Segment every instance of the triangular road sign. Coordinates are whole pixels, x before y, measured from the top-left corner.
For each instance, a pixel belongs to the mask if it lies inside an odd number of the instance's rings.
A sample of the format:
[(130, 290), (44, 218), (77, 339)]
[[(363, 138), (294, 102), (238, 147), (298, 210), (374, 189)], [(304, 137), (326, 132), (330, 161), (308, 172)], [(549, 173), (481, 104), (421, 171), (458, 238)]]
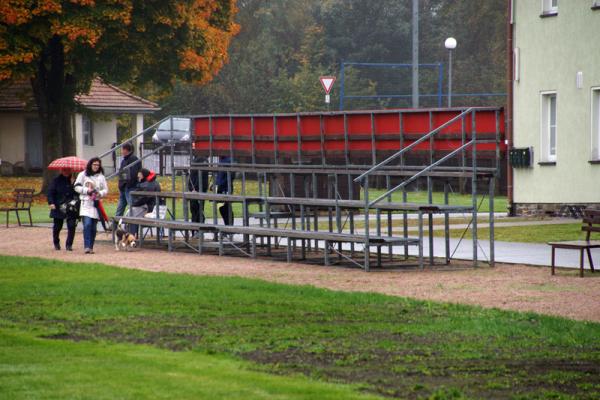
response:
[(327, 95), (328, 94), (329, 94), (333, 85), (334, 81), (335, 83), (336, 77), (334, 76), (323, 76), (319, 78), (322, 85)]

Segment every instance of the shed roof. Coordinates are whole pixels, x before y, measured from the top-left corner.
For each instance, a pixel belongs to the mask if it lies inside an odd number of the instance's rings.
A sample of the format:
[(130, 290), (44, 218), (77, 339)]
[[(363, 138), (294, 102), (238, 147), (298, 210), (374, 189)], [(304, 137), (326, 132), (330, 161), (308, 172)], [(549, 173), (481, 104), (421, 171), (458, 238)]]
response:
[[(150, 113), (161, 109), (156, 103), (132, 94), (113, 85), (105, 83), (97, 77), (92, 83), (89, 94), (76, 95), (75, 99), (78, 103), (92, 110), (101, 112)], [(20, 81), (5, 87), (0, 87), (0, 111), (22, 111), (35, 109), (31, 87), (27, 81)]]

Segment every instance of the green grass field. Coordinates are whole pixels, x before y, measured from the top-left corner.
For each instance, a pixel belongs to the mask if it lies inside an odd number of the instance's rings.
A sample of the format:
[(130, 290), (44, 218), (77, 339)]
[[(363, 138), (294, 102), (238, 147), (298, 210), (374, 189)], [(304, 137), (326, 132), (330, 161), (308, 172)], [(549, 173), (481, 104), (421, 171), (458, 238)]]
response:
[[(528, 227), (510, 227), (496, 228), (496, 240), (520, 242), (531, 242), (542, 243), (554, 240), (576, 240), (582, 237), (579, 224), (566, 224), (564, 225), (544, 225)], [(27, 178), (28, 182), (20, 182), (18, 178), (3, 178), (7, 180), (3, 193), (4, 197), (9, 196), (12, 186), (23, 186), (34, 187), (41, 186), (41, 180), (37, 178)], [(32, 218), (35, 223), (50, 223), (48, 205), (36, 203), (32, 208)], [(449, 203), (455, 205), (471, 205), (471, 196), (451, 193)], [(423, 203), (428, 201), (426, 192), (409, 192), (407, 200), (411, 202), (418, 202)], [(505, 196), (497, 196), (493, 205), (496, 212), (505, 212), (507, 205)], [(115, 195), (104, 203), (109, 216), (114, 215), (116, 207)], [(488, 197), (480, 196), (477, 200), (479, 211), (485, 212), (489, 211)], [(249, 194), (258, 194), (258, 184), (254, 181), (248, 181), (245, 190)], [(170, 190), (171, 182), (169, 177), (161, 177), (160, 180), (163, 190)], [(213, 215), (212, 203), (206, 201), (205, 212), (210, 220)], [(433, 194), (433, 203), (443, 203), (443, 193), (437, 192)], [(177, 217), (183, 217), (183, 207), (181, 202), (177, 202), (175, 208)], [(242, 216), (241, 204), (235, 202), (233, 209), (236, 216)], [(241, 193), (242, 189), (240, 180), (235, 180), (234, 193)], [(385, 191), (382, 190), (371, 190), (370, 197), (374, 199)], [(484, 228), (479, 231), (479, 237), (489, 237), (489, 232)], [(392, 201), (402, 201), (402, 193), (395, 193)], [(328, 229), (327, 220), (321, 219), (320, 229)], [(451, 235), (456, 237), (462, 235), (462, 230), (452, 230)], [(176, 190), (180, 190), (182, 186), (181, 178), (176, 179)], [(9, 220), (11, 224), (16, 224), (15, 214), (11, 212)], [(110, 188), (114, 193), (118, 192), (113, 181)], [(394, 230), (401, 226), (401, 221), (395, 221)], [(361, 229), (364, 225), (359, 220), (355, 227)], [(22, 221), (29, 221), (25, 214), (21, 213)], [(258, 206), (252, 205), (250, 211), (258, 211)], [(2, 213), (0, 223), (4, 223), (4, 215)], [(440, 235), (444, 233), (438, 231), (435, 235)], [(371, 226), (375, 227), (375, 223), (371, 221)], [(167, 204), (171, 209), (171, 202)], [(437, 220), (439, 224), (442, 220)]]
[[(39, 191), (42, 183), (41, 178), (31, 177), (16, 178), (12, 177), (2, 177), (3, 181), (0, 187), (0, 196), (3, 200), (0, 204), (9, 205), (12, 194), (12, 190), (16, 187), (29, 187)], [(32, 209), (32, 215), (34, 222), (41, 223), (51, 222), (45, 196), (41, 195), (36, 197), (36, 202)], [(110, 180), (109, 185), (109, 198), (103, 202), (110, 217), (114, 214), (118, 197), (118, 189), (115, 180)], [(234, 180), (234, 194), (241, 194), (243, 190), (247, 195), (259, 195), (258, 181), (247, 180), (246, 185), (243, 189), (241, 180)], [(451, 193), (449, 197), (449, 203), (453, 205), (464, 205), (468, 206), (473, 203), (470, 195)], [(407, 192), (407, 202), (428, 203), (427, 192), (419, 191)], [(505, 212), (507, 208), (507, 201), (505, 196), (496, 196), (494, 206), (495, 212)], [(489, 212), (489, 202), (487, 196), (478, 196), (477, 202), (480, 212)], [(163, 191), (172, 191), (172, 184), (170, 176), (158, 177)], [(433, 203), (443, 203), (443, 192), (433, 192)], [(386, 191), (379, 189), (370, 189), (370, 199), (374, 199)], [(181, 177), (175, 177), (175, 191), (183, 190), (183, 181)], [(241, 203), (234, 203), (233, 208), (235, 215), (242, 216)], [(402, 202), (402, 192), (392, 194), (392, 201)], [(176, 208), (177, 215), (182, 216), (183, 212), (182, 203), (178, 202)], [(212, 217), (212, 206), (206, 201), (205, 212)], [(17, 223), (15, 216), (12, 212), (9, 219), (10, 223)], [(258, 206), (251, 206), (251, 211), (258, 211)], [(360, 198), (364, 198), (363, 193)], [(0, 217), (4, 217), (3, 213)]]
[[(49, 216), (49, 207), (45, 204), (37, 204), (32, 206), (31, 212), (33, 223), (50, 223), (53, 221)], [(108, 215), (113, 216), (116, 209), (116, 203), (110, 202), (105, 205), (105, 209)], [(29, 225), (29, 217), (27, 212), (20, 211), (19, 215), (22, 224)], [(17, 224), (17, 220), (15, 212), (11, 212), (9, 215), (9, 224)], [(6, 223), (6, 216), (3, 212), (0, 216), (0, 226)]]
[[(585, 232), (582, 232), (580, 223), (573, 224), (538, 225), (507, 227), (495, 227), (494, 232), (495, 240), (499, 241), (514, 242), (537, 243), (546, 243), (552, 241), (577, 240), (585, 239)], [(488, 228), (478, 228), (478, 237), (488, 239), (490, 234)], [(460, 237), (464, 232), (464, 230), (450, 230), (451, 237)], [(600, 234), (592, 234), (592, 240), (599, 240)], [(465, 237), (471, 237), (471, 230), (468, 230)], [(444, 232), (436, 232), (436, 236), (442, 236)]]
[(526, 399), (597, 399), (600, 395), (600, 324), (574, 321), (553, 317), (407, 299), (367, 293), (346, 293), (301, 286), (289, 286), (239, 278), (203, 277), (127, 270), (95, 264), (76, 264), (36, 259), (0, 256), (0, 398), (183, 398), (232, 399), (361, 398), (363, 393), (413, 399), (503, 398)]
[(47, 399), (91, 398), (96, 399), (313, 399), (367, 399), (376, 397), (358, 393), (353, 386), (319, 382), (300, 376), (279, 376), (258, 371), (249, 363), (226, 356), (210, 355), (200, 352), (174, 352), (145, 345), (101, 343), (96, 341), (84, 341), (78, 342), (42, 339), (10, 329), (0, 329), (0, 396), (4, 399), (42, 398)]
[[(585, 237), (581, 230), (581, 224), (564, 223), (566, 224), (539, 225), (507, 227), (495, 227), (495, 240), (513, 242), (545, 243), (549, 241), (568, 240), (577, 240)], [(41, 205), (32, 206), (32, 216), (34, 223), (47, 223), (51, 222), (48, 213), (48, 207)], [(489, 238), (489, 229), (480, 227), (478, 230), (478, 236), (482, 238)], [(108, 203), (105, 207), (109, 215), (113, 215), (116, 208), (116, 203)], [(457, 230), (455, 229), (450, 231), (451, 237), (460, 237), (463, 233), (463, 229)], [(212, 207), (207, 203), (204, 210), (209, 219), (212, 218)], [(325, 215), (321, 220), (319, 225), (321, 229), (327, 229), (328, 225)], [(468, 223), (469, 218), (465, 218), (459, 219), (451, 219), (451, 223)], [(401, 229), (402, 223), (401, 219), (394, 222), (394, 230)], [(521, 218), (510, 218), (501, 220), (504, 222), (519, 221), (525, 220)], [(362, 229), (365, 224), (358, 220), (355, 225), (355, 229)], [(180, 203), (177, 208), (177, 212), (179, 216), (184, 215)], [(17, 220), (11, 212), (10, 224), (16, 224)], [(385, 221), (386, 216), (382, 216), (383, 220), (382, 230), (385, 232), (387, 228)], [(436, 230), (436, 236), (443, 236), (443, 230)], [(27, 217), (21, 213), (22, 222), (29, 221)], [(234, 209), (235, 215), (241, 215), (241, 209)], [(434, 222), (438, 224), (443, 224), (443, 220), (438, 218)], [(408, 226), (416, 226), (416, 221), (410, 221)], [(483, 218), (479, 221), (486, 224), (487, 218)], [(372, 220), (370, 226), (374, 229), (376, 225)], [(1, 219), (0, 224), (4, 224), (5, 219)], [(470, 236), (470, 230), (465, 235)]]

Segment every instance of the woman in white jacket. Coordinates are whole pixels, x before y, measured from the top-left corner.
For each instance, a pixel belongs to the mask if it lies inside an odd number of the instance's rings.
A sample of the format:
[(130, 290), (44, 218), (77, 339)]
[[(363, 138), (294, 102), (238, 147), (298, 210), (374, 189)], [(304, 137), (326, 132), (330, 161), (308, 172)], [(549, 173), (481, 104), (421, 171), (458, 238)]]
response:
[(74, 189), (79, 194), (81, 202), (80, 211), (81, 218), (82, 216), (85, 254), (94, 254), (93, 248), (97, 230), (97, 223), (100, 217), (95, 201), (106, 196), (108, 192), (108, 188), (101, 162), (97, 156), (89, 160), (85, 170), (79, 173), (75, 182)]

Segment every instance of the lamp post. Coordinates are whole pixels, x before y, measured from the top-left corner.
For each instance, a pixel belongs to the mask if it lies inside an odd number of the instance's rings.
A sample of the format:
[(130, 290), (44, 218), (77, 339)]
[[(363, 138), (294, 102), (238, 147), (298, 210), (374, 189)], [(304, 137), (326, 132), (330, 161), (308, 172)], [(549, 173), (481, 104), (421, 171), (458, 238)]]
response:
[(449, 50), (449, 56), (448, 79), (448, 107), (451, 107), (452, 85), (452, 51), (457, 47), (457, 43), (456, 38), (450, 37), (445, 40), (444, 44), (445, 48)]

